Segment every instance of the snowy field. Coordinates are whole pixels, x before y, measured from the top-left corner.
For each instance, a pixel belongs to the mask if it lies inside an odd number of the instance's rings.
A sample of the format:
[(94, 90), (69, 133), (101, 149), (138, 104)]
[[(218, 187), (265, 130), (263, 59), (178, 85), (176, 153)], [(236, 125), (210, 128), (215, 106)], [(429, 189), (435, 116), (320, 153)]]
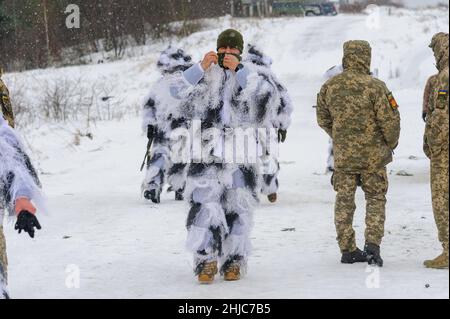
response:
[[(382, 9), (379, 18), (368, 22), (366, 15), (342, 15), (334, 17), (266, 19), (262, 20), (221, 18), (209, 31), (196, 33), (174, 44), (183, 47), (198, 60), (204, 53), (215, 49), (215, 40), (219, 32), (228, 27), (240, 28), (248, 42), (257, 44), (274, 59), (273, 68), (289, 89), (295, 104), (293, 123), (281, 152), (282, 170), (280, 180), (279, 202), (272, 206), (264, 197), (255, 213), (255, 225), (252, 235), (254, 247), (247, 276), (239, 282), (229, 283), (218, 280), (213, 286), (200, 286), (192, 273), (192, 257), (184, 248), (187, 204), (173, 201), (173, 194), (165, 194), (159, 207), (140, 198), (140, 186), (143, 175), (138, 171), (146, 143), (137, 115), (131, 115), (158, 76), (155, 65), (159, 52), (169, 43), (156, 43), (142, 49), (143, 55), (112, 63), (58, 69), (40, 70), (4, 76), (7, 84), (28, 83), (26, 93), (30, 98), (39, 91), (39, 80), (62, 76), (82, 76), (87, 87), (99, 82), (110, 83), (130, 114), (121, 121), (98, 122), (92, 130), (95, 139), (82, 138), (79, 147), (73, 144), (76, 129), (84, 130), (84, 122), (61, 125), (39, 123), (22, 130), (33, 158), (40, 170), (48, 199), (49, 213), (41, 218), (43, 228), (34, 240), (15, 234), (11, 223), (6, 226), (9, 260), (10, 291), (13, 298), (449, 298), (449, 271), (426, 270), (422, 265), (424, 259), (436, 257), (441, 251), (432, 214), (429, 181), (429, 163), (422, 151), (423, 124), (421, 117), (422, 91), (428, 76), (435, 72), (433, 56), (428, 44), (434, 32), (449, 30), (448, 11), (430, 10), (396, 10), (390, 15)], [(340, 62), (343, 42), (352, 39), (367, 39), (373, 46), (373, 65), (394, 93), (401, 107), (402, 133), (394, 164), (390, 165), (390, 189), (388, 197), (386, 235), (382, 248), (386, 266), (379, 270), (362, 265), (341, 265), (333, 221), (334, 194), (325, 171), (328, 138), (316, 123), (314, 104), (325, 70)], [(364, 243), (364, 197), (359, 190), (355, 223), (360, 248)], [(70, 279), (79, 269), (80, 287), (70, 288)]]

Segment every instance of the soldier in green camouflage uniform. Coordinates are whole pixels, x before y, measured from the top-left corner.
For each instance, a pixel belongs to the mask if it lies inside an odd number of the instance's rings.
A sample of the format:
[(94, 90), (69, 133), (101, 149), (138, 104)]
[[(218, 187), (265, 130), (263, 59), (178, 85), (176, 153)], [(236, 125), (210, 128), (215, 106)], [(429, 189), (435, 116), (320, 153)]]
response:
[(425, 261), (425, 266), (429, 268), (448, 269), (449, 233), (449, 224), (448, 220), (449, 216), (449, 98), (448, 94), (449, 88), (449, 40), (448, 33), (439, 33), (434, 36), (430, 47), (433, 49), (439, 71), (435, 84), (435, 89), (430, 98), (429, 109), (424, 140), (424, 150), (426, 154), (431, 160), (431, 181), (433, 210), (438, 230), (439, 240), (443, 246), (443, 253), (434, 260)]
[[(337, 193), (335, 209), (335, 222), (343, 263), (366, 262), (382, 266), (383, 262), (380, 255), (380, 246), (384, 233), (386, 194), (388, 190), (388, 182), (386, 166), (392, 161), (393, 150), (397, 147), (400, 133), (400, 117), (397, 104), (392, 94), (383, 82), (370, 76), (371, 54), (371, 47), (367, 41), (350, 41), (344, 44), (344, 56), (343, 60), (344, 72), (325, 83), (318, 96), (317, 109), (317, 116), (320, 127), (324, 129), (333, 140), (335, 144), (335, 173), (333, 177), (334, 188)], [(355, 192), (360, 185), (365, 193), (367, 203), (366, 212), (366, 244), (364, 252), (358, 249), (355, 238), (355, 232), (352, 226), (355, 209)]]
[(0, 68), (0, 104), (3, 117), (6, 119), (11, 127), (14, 127), (14, 116), (11, 103), (10, 101), (9, 92), (6, 86), (1, 79), (2, 72)]

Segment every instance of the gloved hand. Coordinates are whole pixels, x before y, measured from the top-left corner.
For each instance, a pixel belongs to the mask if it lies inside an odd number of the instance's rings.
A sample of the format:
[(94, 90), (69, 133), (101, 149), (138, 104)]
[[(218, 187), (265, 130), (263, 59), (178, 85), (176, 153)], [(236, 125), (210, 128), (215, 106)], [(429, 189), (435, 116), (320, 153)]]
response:
[(427, 122), (427, 112), (423, 112), (422, 114), (422, 118), (424, 122)]
[(35, 230), (36, 227), (39, 231), (42, 228), (38, 220), (35, 215), (27, 211), (21, 211), (18, 215), (16, 224), (15, 225), (15, 230), (18, 230), (19, 234), (23, 231), (24, 231), (29, 234), (30, 238), (34, 238)]
[(285, 130), (279, 129), (278, 132), (278, 142), (284, 143), (286, 141), (287, 135), (287, 131)]

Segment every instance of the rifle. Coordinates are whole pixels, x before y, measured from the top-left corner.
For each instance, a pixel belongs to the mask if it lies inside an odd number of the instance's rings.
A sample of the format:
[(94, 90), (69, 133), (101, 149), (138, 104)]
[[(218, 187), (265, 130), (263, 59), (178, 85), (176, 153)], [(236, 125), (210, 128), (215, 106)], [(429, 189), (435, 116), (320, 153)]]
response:
[(151, 148), (156, 132), (156, 127), (152, 125), (148, 125), (147, 135), (148, 139), (147, 147), (145, 155), (140, 171), (142, 172), (148, 159), (150, 156), (150, 152)]

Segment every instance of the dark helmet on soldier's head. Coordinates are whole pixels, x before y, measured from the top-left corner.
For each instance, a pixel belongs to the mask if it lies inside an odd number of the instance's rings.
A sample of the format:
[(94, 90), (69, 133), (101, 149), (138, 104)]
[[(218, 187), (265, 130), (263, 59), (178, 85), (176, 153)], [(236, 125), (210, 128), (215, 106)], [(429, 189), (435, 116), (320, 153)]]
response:
[(243, 53), (244, 47), (244, 40), (242, 35), (239, 31), (232, 29), (228, 29), (226, 30), (220, 34), (217, 40), (217, 50), (220, 48), (225, 48), (227, 47), (239, 49), (241, 53)]

